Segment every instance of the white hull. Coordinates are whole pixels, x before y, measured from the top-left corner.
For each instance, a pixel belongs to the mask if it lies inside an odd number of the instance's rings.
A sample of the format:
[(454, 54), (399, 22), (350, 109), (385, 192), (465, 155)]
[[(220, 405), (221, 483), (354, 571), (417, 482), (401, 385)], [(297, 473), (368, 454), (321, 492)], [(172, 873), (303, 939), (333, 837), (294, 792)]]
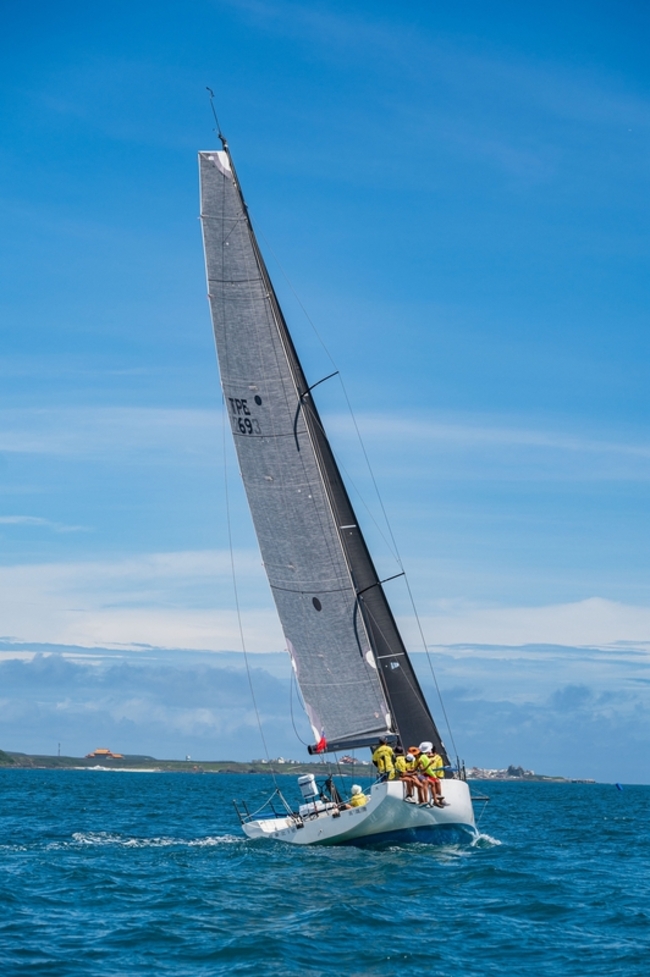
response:
[(471, 841), (477, 834), (469, 788), (465, 782), (456, 780), (444, 780), (443, 793), (448, 806), (439, 809), (404, 802), (404, 784), (398, 781), (373, 784), (368, 802), (365, 806), (342, 811), (338, 817), (332, 816), (332, 812), (323, 812), (301, 819), (289, 815), (249, 821), (243, 824), (244, 833), (251, 839), (266, 838), (299, 845), (312, 845), (367, 844), (422, 842), (439, 844)]

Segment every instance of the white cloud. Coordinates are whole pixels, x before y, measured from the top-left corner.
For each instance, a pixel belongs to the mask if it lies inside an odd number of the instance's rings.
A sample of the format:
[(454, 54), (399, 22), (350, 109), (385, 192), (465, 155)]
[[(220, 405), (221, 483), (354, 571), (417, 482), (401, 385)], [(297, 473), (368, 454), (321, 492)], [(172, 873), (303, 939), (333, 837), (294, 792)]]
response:
[[(66, 754), (81, 755), (100, 743), (127, 753), (148, 753), (156, 756), (251, 757), (263, 753), (242, 656), (155, 648), (113, 651), (51, 646), (46, 650), (17, 645), (0, 656), (0, 741), (5, 749), (53, 753), (59, 740)], [(647, 694), (650, 643), (645, 647), (581, 648), (541, 646), (509, 647), (468, 645), (434, 649), (432, 656), (459, 751), (469, 762), (492, 767), (516, 763), (547, 773), (610, 779), (613, 773), (600, 767), (600, 756), (616, 757), (616, 779), (647, 783), (650, 769), (644, 758), (648, 756)], [(272, 755), (304, 756), (304, 747), (294, 734), (289, 711), (291, 671), (287, 654), (257, 656), (251, 675)], [(414, 654), (414, 664), (445, 739), (447, 733), (424, 655)], [(294, 713), (303, 740), (310, 738), (301, 709)]]
[[(17, 657), (0, 662), (0, 738), (3, 748), (39, 752), (54, 752), (57, 740), (62, 742), (63, 752), (78, 756), (103, 743), (128, 753), (146, 753), (160, 756), (236, 756), (241, 759), (260, 754), (260, 739), (247, 676), (240, 655), (203, 655), (200, 661), (180, 649), (170, 656), (164, 649), (151, 649), (150, 655), (126, 652), (97, 662), (78, 648), (76, 661), (67, 656), (70, 649), (54, 649), (51, 653), (33, 655), (32, 660)], [(266, 661), (281, 656), (264, 656), (264, 669), (255, 666), (251, 674), (261, 714), (275, 753), (291, 754), (297, 743), (286, 713), (290, 667), (286, 654), (277, 677), (266, 671)]]
[[(442, 415), (420, 413), (413, 415), (408, 413), (392, 414), (366, 413), (356, 415), (356, 420), (376, 473), (384, 480), (398, 474), (404, 485), (409, 479), (413, 492), (418, 490), (418, 481), (429, 476), (437, 482), (460, 478), (464, 481), (506, 480), (513, 483), (529, 481), (557, 482), (650, 481), (650, 442), (621, 437), (598, 438), (579, 430), (560, 430), (533, 426), (516, 417), (503, 421), (490, 416)], [(349, 416), (339, 414), (326, 417), (326, 425), (345, 467), (354, 471), (356, 478), (363, 478), (357, 435)]]
[(9, 409), (0, 411), (0, 452), (49, 455), (105, 460), (107, 454), (140, 457), (142, 452), (164, 452), (213, 460), (219, 450), (220, 438), (220, 415), (218, 411), (185, 409), (131, 408), (90, 408), (85, 406), (78, 409)]
[[(122, 560), (20, 565), (0, 568), (0, 618), (5, 635), (23, 640), (92, 646), (149, 644), (167, 648), (242, 649), (237, 615), (233, 607), (230, 553), (213, 551), (187, 552), (147, 554)], [(259, 554), (242, 552), (235, 554), (241, 600), (245, 610), (242, 621), (247, 651), (258, 652), (284, 649), (284, 641), (264, 579)]]
[(48, 528), (57, 533), (80, 532), (88, 531), (87, 527), (76, 525), (69, 525), (39, 517), (20, 515), (15, 515), (11, 516), (0, 516), (0, 525), (11, 525), (41, 527)]
[[(5, 635), (24, 640), (93, 646), (132, 646), (140, 644), (171, 648), (183, 647), (210, 650), (238, 650), (242, 647), (234, 604), (229, 552), (223, 551), (189, 551), (185, 552), (143, 554), (129, 559), (11, 566), (0, 568), (0, 613)], [(421, 621), (427, 641), (436, 645), (473, 644), (509, 645), (550, 644), (578, 646), (650, 641), (650, 608), (594, 598), (577, 602), (534, 607), (479, 606), (458, 600), (435, 603)], [(283, 650), (284, 642), (258, 554), (254, 550), (235, 553), (242, 620), (247, 648), (254, 653)], [(417, 649), (420, 642), (414, 619), (407, 615), (400, 620), (409, 645)]]
[[(510, 645), (547, 644), (579, 646), (594, 645), (601, 646), (623, 641), (642, 642), (650, 641), (650, 608), (625, 604), (595, 597), (583, 601), (537, 607), (476, 607), (463, 602), (456, 602), (420, 619), (428, 641), (441, 645), (470, 644)], [(404, 628), (415, 644), (416, 638), (412, 622), (404, 621)]]
[[(424, 441), (450, 444), (459, 448), (492, 446), (497, 447), (526, 447), (542, 449), (554, 449), (565, 452), (581, 454), (611, 454), (646, 459), (650, 459), (650, 444), (602, 439), (552, 430), (545, 430), (523, 426), (496, 424), (488, 417), (476, 416), (468, 419), (464, 414), (457, 418), (449, 415), (439, 418), (433, 415), (423, 417), (421, 411), (415, 416), (404, 414), (394, 415), (373, 413), (357, 414), (356, 420), (364, 437), (394, 440), (396, 444), (406, 441), (420, 444)], [(339, 415), (328, 418), (328, 427), (342, 435), (352, 436), (349, 416)]]
[[(584, 433), (532, 427), (524, 423), (495, 421), (491, 416), (412, 414), (357, 414), (357, 424), (369, 446), (377, 442), (379, 459), (392, 459), (393, 453), (406, 448), (409, 457), (402, 459), (409, 466), (431, 462), (430, 454), (421, 451), (423, 444), (480, 463), (482, 477), (486, 455), (499, 469), (507, 466), (518, 479), (534, 468), (548, 478), (577, 474), (581, 477), (650, 478), (650, 443), (630, 440), (592, 437)], [(149, 463), (152, 454), (176, 460), (180, 456), (195, 463), (213, 465), (221, 455), (221, 413), (217, 410), (135, 408), (90, 408), (43, 410), (0, 410), (0, 452), (102, 461), (124, 458)], [(349, 414), (326, 414), (326, 426), (346, 450), (356, 437)]]

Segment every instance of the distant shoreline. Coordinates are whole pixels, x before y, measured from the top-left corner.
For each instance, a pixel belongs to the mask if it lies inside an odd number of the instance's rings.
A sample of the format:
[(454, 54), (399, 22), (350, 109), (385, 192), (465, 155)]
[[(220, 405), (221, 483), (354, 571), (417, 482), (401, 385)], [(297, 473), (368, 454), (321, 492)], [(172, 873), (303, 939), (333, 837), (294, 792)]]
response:
[[(80, 757), (36, 755), (0, 750), (0, 769), (94, 770), (128, 772), (219, 773), (235, 773), (239, 774), (256, 773), (299, 775), (303, 773), (329, 774), (330, 767), (335, 766), (335, 761), (315, 762), (276, 761), (268, 762), (257, 760), (245, 762), (225, 760), (170, 760), (138, 755), (125, 755), (114, 759), (106, 757)], [(339, 764), (340, 773), (354, 777), (374, 776), (374, 768), (369, 764)]]
[[(99, 771), (154, 773), (264, 774), (272, 772), (283, 775), (298, 775), (306, 773), (325, 775), (336, 765), (336, 761), (306, 762), (287, 761), (277, 762), (250, 761), (246, 762), (223, 760), (215, 761), (173, 760), (158, 759), (150, 756), (139, 756), (126, 755), (117, 759), (90, 757), (80, 757), (36, 755), (0, 750), (0, 769), (92, 770)], [(595, 783), (588, 779), (574, 779), (536, 774), (518, 767), (510, 767), (504, 770), (484, 770), (480, 768), (467, 769), (467, 779), (473, 781), (575, 783)], [(356, 778), (374, 776), (374, 770), (370, 764), (339, 763), (337, 773)]]

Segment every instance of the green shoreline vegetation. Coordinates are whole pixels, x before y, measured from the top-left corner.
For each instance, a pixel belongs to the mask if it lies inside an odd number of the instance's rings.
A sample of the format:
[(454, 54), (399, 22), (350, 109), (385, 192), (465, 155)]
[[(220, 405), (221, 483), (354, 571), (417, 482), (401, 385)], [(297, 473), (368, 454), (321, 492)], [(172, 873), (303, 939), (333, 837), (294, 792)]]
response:
[[(280, 759), (271, 761), (257, 760), (245, 762), (222, 760), (217, 761), (173, 760), (161, 760), (150, 756), (138, 755), (126, 755), (114, 758), (106, 757), (77, 757), (45, 755), (36, 755), (0, 750), (0, 768), (69, 770), (76, 769), (94, 769), (139, 772), (208, 773), (255, 774), (268, 773), (272, 771), (276, 774), (297, 775), (308, 773), (327, 775), (337, 766), (336, 761), (326, 760), (315, 762), (304, 762)], [(484, 770), (477, 767), (467, 771), (468, 780), (526, 781), (564, 783), (594, 783), (590, 780), (572, 780), (564, 777), (535, 774), (520, 767), (511, 766), (503, 770)], [(346, 763), (338, 763), (338, 774), (355, 778), (372, 776), (374, 771), (369, 763)]]

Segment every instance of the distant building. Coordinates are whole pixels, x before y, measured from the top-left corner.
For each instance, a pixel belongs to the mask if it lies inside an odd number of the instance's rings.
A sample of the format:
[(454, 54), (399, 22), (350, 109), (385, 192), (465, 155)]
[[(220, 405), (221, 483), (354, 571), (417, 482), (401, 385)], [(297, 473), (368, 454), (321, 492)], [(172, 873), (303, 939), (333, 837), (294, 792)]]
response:
[(97, 748), (96, 750), (86, 755), (86, 758), (109, 759), (124, 759), (123, 754), (115, 753), (106, 748)]
[(532, 770), (527, 770), (520, 766), (511, 765), (506, 769), (493, 769), (472, 767), (467, 769), (467, 776), (471, 779), (509, 780), (518, 779), (528, 779), (535, 778), (535, 772)]

